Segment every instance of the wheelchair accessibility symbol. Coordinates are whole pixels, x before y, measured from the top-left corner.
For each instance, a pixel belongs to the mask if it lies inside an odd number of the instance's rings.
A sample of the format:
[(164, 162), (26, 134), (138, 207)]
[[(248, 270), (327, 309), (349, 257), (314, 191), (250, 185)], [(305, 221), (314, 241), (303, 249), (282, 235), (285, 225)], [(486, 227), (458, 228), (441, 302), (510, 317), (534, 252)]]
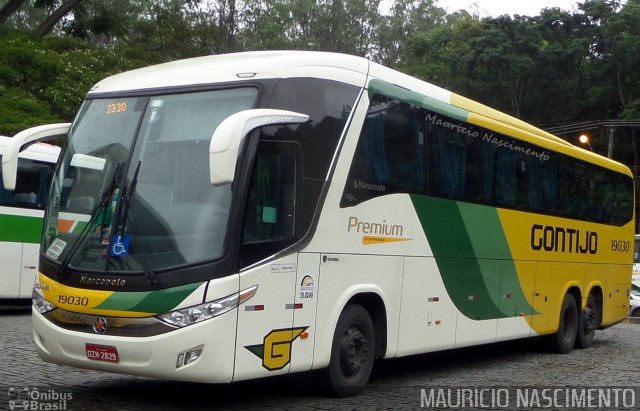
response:
[(128, 255), (131, 242), (131, 237), (128, 233), (122, 236), (120, 235), (114, 235), (112, 242), (111, 251), (111, 257), (124, 257)]

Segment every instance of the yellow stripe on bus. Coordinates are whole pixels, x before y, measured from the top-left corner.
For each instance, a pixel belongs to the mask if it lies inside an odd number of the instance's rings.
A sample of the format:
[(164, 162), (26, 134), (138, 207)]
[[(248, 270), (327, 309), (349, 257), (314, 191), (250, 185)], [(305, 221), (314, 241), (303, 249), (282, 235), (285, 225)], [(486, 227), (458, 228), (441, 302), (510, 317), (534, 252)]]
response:
[(120, 317), (146, 317), (156, 314), (143, 312), (102, 309), (96, 308), (115, 293), (112, 291), (87, 289), (71, 287), (61, 284), (47, 277), (41, 273), (38, 273), (38, 287), (46, 299), (57, 307), (68, 311), (85, 314), (94, 315)]

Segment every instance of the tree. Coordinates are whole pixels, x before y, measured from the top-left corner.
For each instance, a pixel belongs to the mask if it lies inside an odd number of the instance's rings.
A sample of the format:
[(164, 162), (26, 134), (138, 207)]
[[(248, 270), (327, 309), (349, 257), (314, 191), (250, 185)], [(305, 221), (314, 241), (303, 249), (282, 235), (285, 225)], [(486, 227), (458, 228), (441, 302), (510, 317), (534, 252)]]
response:
[(293, 20), (289, 12), (289, 5), (280, 0), (269, 1), (261, 0), (249, 0), (245, 2), (244, 13), (240, 15), (240, 20), (239, 24), (241, 33), (240, 38), (241, 43), (240, 48), (245, 50), (292, 49), (294, 46), (290, 33)]
[(6, 23), (7, 19), (17, 11), (27, 0), (8, 0), (6, 4), (0, 9), (0, 24)]
[(36, 33), (38, 36), (42, 37), (50, 33), (54, 26), (72, 10), (81, 0), (66, 0), (37, 28)]
[(445, 23), (437, 26), (426, 32), (420, 32), (412, 34), (406, 43), (402, 58), (403, 64), (403, 70), (412, 75), (448, 89), (471, 96), (472, 91), (467, 88), (465, 77), (466, 73), (461, 63), (472, 51), (472, 46), (470, 40), (481, 35), (483, 28), (481, 21), (476, 17), (470, 15), (466, 12), (458, 12), (448, 16)]
[(0, 116), (3, 120), (0, 124), (0, 134), (10, 135), (29, 127), (53, 122), (70, 121), (73, 117), (87, 92), (94, 83), (107, 76), (132, 67), (130, 62), (124, 60), (122, 51), (91, 48), (87, 44), (77, 40), (52, 36), (41, 39), (34, 35), (21, 32), (9, 32), (1, 35), (0, 48)]
[[(617, 13), (612, 16), (604, 30), (606, 45), (605, 51), (609, 58), (609, 64), (605, 65), (615, 87), (620, 109), (617, 114), (622, 119), (640, 119), (640, 74), (637, 69), (640, 65), (640, 2), (636, 0), (631, 0)], [(638, 178), (638, 166), (640, 162), (640, 144), (638, 140), (638, 134), (635, 128), (630, 128), (630, 136), (633, 149), (633, 165), (634, 177)]]
[(377, 44), (375, 58), (378, 61), (388, 66), (400, 69), (406, 69), (403, 60), (407, 52), (405, 48), (409, 40), (414, 36), (424, 35), (433, 29), (445, 23), (446, 14), (444, 10), (436, 6), (434, 0), (396, 0), (393, 4), (390, 15), (383, 17), (377, 32), (376, 40)]
[(331, 0), (317, 3), (317, 7), (313, 16), (316, 20), (315, 29), (310, 30), (309, 40), (306, 47), (302, 43), (300, 48), (340, 52), (350, 54), (364, 56), (370, 56), (373, 51), (373, 41), (378, 30), (379, 18), (378, 7), (381, 0)]

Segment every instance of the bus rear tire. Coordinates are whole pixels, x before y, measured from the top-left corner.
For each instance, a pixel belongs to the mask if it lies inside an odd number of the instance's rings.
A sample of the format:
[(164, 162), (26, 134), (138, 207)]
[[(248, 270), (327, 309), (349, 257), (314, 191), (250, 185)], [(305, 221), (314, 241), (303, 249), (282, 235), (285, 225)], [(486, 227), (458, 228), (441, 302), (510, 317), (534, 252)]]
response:
[(598, 315), (598, 309), (594, 295), (590, 293), (584, 310), (579, 310), (579, 318), (577, 335), (575, 347), (584, 349), (588, 348), (592, 345), (595, 331), (599, 326)]
[(355, 304), (349, 304), (345, 308), (339, 318), (333, 338), (330, 362), (326, 374), (327, 385), (332, 393), (340, 397), (353, 396), (362, 390), (369, 380), (375, 358), (375, 336), (373, 323), (369, 314), (362, 306)]
[(552, 351), (559, 353), (565, 354), (571, 351), (575, 344), (578, 331), (578, 320), (579, 318), (577, 306), (574, 296), (567, 292), (563, 300), (560, 312), (560, 319), (558, 329), (556, 333), (550, 336), (550, 344)]

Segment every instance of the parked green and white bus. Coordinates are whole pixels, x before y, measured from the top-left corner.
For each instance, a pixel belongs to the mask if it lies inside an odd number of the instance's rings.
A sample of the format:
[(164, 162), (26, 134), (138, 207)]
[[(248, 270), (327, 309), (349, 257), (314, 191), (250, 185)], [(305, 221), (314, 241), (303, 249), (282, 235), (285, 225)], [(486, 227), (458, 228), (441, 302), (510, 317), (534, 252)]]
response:
[[(17, 163), (17, 184), (14, 190), (8, 191), (0, 186), (0, 259), (2, 266), (0, 273), (0, 303), (12, 302), (17, 299), (28, 299), (32, 297), (33, 286), (37, 271), (39, 249), (42, 233), (44, 210), (52, 174), (60, 152), (60, 148), (49, 144), (38, 143), (30, 146), (20, 154)], [(11, 138), (0, 135), (0, 159)]]
[(329, 383), (339, 395), (353, 394), (367, 383), (375, 358), (389, 358), (545, 334), (560, 353), (591, 345), (595, 331), (623, 321), (627, 313), (633, 256), (634, 197), (632, 175), (626, 166), (584, 150), (503, 113), (362, 58), (330, 53), (284, 51), (239, 53), (178, 61), (128, 72), (105, 79), (92, 87), (73, 124), (51, 188), (34, 296), (33, 325), (36, 350), (45, 361), (105, 371), (180, 380), (222, 383), (324, 368)]

